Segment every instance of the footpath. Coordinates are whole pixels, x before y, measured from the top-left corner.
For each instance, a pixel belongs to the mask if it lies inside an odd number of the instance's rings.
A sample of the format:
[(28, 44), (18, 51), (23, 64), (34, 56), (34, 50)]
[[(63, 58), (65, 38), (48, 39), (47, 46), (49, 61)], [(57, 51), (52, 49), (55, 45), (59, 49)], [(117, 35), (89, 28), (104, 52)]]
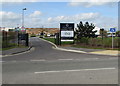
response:
[(32, 48), (31, 47), (27, 47), (25, 48), (15, 48), (7, 50), (2, 51), (2, 56), (12, 55), (20, 53), (27, 51), (28, 51)]
[(73, 51), (77, 51), (78, 52), (79, 51), (90, 54), (94, 54), (103, 55), (107, 55), (118, 56), (120, 52), (117, 50), (112, 50), (98, 49), (92, 49), (82, 48), (68, 47), (60, 47), (58, 48), (65, 49)]

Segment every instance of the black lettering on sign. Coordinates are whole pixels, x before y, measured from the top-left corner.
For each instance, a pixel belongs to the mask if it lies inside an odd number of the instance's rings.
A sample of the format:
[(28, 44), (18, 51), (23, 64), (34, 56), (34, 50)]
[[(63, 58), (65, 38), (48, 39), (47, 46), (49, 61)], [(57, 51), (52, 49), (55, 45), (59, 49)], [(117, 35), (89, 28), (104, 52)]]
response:
[(65, 35), (70, 35), (70, 33), (69, 32), (65, 32)]

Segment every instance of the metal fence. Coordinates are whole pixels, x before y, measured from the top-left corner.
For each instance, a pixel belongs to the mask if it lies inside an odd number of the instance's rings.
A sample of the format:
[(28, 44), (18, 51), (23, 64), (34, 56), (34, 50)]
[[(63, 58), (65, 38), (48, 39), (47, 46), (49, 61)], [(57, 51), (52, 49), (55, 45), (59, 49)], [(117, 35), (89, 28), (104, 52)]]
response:
[(7, 48), (17, 46), (28, 46), (28, 41), (29, 43), (28, 38), (28, 34), (26, 33), (23, 34), (18, 32), (12, 31), (7, 31), (9, 32), (5, 31), (2, 31), (2, 48)]
[(12, 47), (13, 46), (17, 45), (18, 41), (18, 34), (15, 32), (10, 32), (12, 31), (6, 32), (7, 31), (2, 31), (2, 48)]

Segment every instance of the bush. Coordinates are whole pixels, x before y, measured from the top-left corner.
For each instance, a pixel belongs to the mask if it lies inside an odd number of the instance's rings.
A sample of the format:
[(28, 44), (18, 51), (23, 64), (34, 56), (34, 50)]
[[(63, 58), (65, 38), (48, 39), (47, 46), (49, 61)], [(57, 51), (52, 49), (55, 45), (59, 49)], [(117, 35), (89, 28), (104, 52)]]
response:
[(102, 39), (92, 38), (90, 38), (88, 44), (92, 46), (102, 46)]
[[(79, 40), (79, 44), (84, 44), (89, 46), (102, 47), (111, 48), (112, 46), (112, 38), (108, 37), (110, 38), (103, 38), (103, 41), (102, 38), (82, 38)], [(119, 47), (119, 43), (118, 43), (120, 40), (119, 38), (114, 38), (114, 48), (118, 48)]]
[(104, 38), (103, 41), (103, 47), (111, 47), (112, 45), (112, 39), (110, 38)]
[(88, 44), (88, 42), (89, 38), (86, 38), (84, 37), (80, 39), (79, 42), (84, 44)]

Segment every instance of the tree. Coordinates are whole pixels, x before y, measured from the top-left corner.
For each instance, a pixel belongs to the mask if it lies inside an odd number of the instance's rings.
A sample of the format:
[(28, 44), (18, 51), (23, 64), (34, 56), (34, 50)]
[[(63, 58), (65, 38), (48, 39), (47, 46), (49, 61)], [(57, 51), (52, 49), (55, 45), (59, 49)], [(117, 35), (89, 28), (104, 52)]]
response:
[(76, 32), (77, 39), (80, 39), (84, 37), (87, 38), (91, 38), (92, 36), (92, 38), (96, 37), (95, 33), (98, 31), (93, 31), (94, 27), (95, 28), (94, 24), (91, 23), (90, 26), (88, 22), (87, 21), (84, 25), (81, 20), (79, 24), (77, 24), (77, 28), (75, 34)]
[(107, 37), (108, 35), (107, 31), (105, 30), (102, 31), (100, 28), (100, 34), (101, 36), (104, 35), (102, 36)]

